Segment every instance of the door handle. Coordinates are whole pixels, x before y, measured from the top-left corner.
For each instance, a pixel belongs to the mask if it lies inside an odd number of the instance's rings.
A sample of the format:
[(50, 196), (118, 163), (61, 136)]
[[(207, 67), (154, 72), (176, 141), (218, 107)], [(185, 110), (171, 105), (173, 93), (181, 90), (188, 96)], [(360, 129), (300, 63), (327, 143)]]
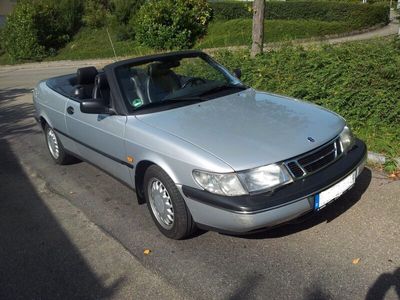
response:
[(71, 115), (74, 113), (74, 108), (70, 106), (68, 107), (67, 108), (67, 113)]

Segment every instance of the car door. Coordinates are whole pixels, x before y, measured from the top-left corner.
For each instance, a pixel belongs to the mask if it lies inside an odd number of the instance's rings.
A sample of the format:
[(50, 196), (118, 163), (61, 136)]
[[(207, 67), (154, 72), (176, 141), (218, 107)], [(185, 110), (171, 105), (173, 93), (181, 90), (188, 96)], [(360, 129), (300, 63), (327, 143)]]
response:
[(80, 109), (80, 102), (69, 98), (66, 108), (66, 123), (68, 134), (72, 140), (76, 143), (76, 148), (80, 157), (85, 160), (97, 166), (131, 186), (132, 183), (129, 170), (134, 167), (127, 162), (124, 139), (125, 125), (127, 120), (126, 116), (119, 115), (99, 114), (94, 114), (82, 113)]

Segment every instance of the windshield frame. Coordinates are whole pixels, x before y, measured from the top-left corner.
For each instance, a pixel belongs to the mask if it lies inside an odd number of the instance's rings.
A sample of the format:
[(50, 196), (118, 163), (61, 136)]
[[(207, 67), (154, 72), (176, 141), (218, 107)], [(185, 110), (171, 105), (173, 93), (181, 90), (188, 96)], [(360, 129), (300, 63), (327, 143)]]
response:
[[(147, 113), (147, 110), (151, 112), (176, 108), (181, 106), (194, 104), (194, 101), (181, 101), (181, 103), (171, 103), (171, 105), (165, 102), (165, 107), (159, 107), (155, 108), (149, 107), (148, 109), (144, 106), (139, 109), (135, 109), (131, 107), (123, 89), (119, 75), (119, 71), (124, 68), (130, 68), (157, 61), (170, 61), (178, 59), (179, 60), (187, 58), (198, 58), (202, 59), (212, 67), (223, 74), (223, 75), (229, 83), (238, 87), (239, 88), (247, 88), (241, 81), (224, 67), (204, 52), (193, 50), (187, 51), (171, 52), (163, 54), (153, 55), (126, 60), (117, 62), (107, 66), (105, 70), (112, 73), (121, 99), (126, 111), (127, 115), (131, 115)], [(207, 97), (205, 101), (213, 99), (213, 97)]]

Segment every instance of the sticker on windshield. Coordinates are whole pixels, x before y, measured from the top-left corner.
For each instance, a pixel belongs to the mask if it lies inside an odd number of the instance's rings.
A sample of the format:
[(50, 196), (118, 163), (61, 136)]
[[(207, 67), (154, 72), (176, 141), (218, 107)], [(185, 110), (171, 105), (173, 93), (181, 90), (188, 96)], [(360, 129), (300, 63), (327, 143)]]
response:
[(135, 99), (131, 101), (131, 105), (136, 108), (141, 106), (143, 103), (142, 99), (138, 98)]

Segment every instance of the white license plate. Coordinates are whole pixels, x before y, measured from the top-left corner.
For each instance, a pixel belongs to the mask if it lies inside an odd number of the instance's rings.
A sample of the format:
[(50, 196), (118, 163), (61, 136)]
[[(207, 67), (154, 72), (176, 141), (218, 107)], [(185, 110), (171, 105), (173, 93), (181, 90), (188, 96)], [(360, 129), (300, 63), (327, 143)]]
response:
[(348, 176), (344, 179), (331, 187), (328, 189), (320, 193), (315, 195), (315, 206), (314, 204), (315, 209), (319, 209), (326, 205), (328, 203), (342, 195), (342, 194), (354, 185), (356, 176), (356, 172), (354, 172)]

